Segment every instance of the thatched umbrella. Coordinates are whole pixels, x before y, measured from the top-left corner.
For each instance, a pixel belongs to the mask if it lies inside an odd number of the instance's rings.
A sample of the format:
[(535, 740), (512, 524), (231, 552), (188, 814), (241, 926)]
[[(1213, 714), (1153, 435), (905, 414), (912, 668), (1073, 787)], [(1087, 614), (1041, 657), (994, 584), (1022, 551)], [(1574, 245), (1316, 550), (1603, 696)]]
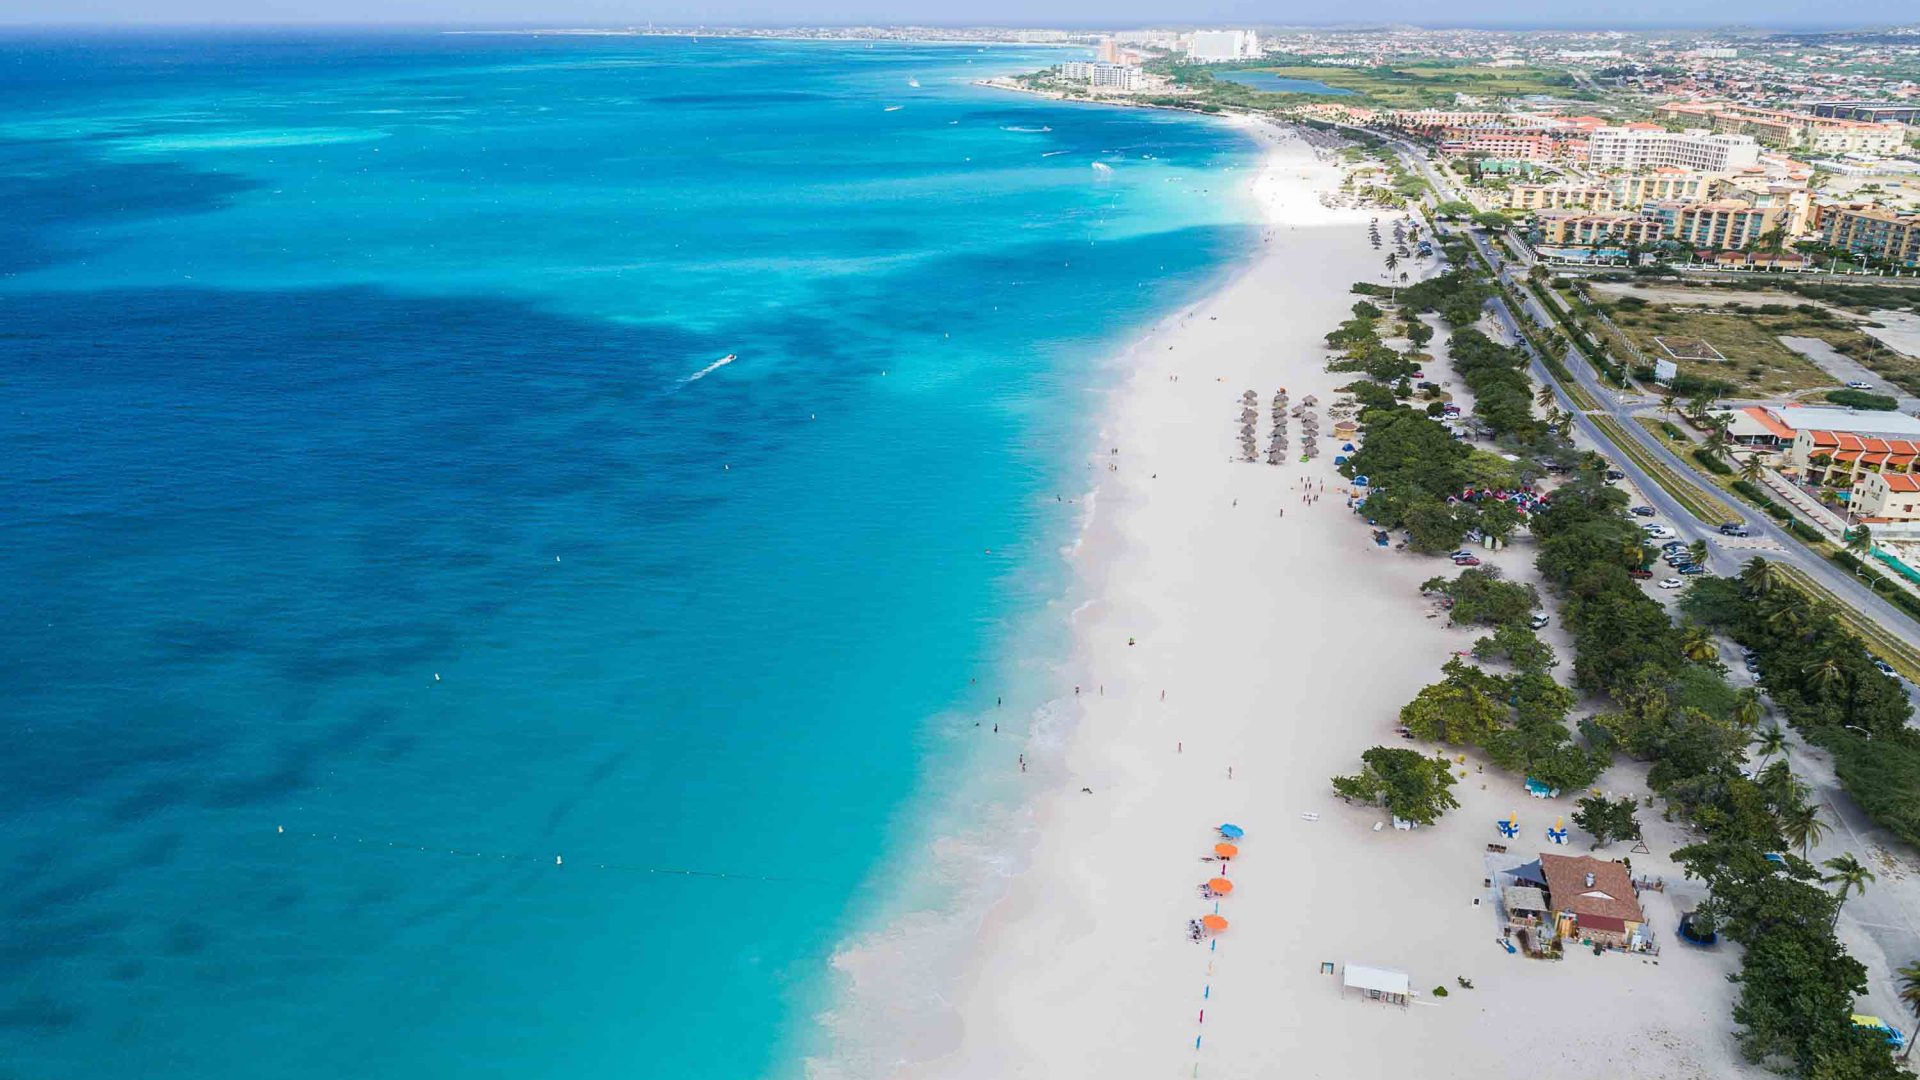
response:
[(1316, 396), (1309, 394), (1302, 399), (1302, 405), (1311, 406), (1317, 404), (1317, 400)]

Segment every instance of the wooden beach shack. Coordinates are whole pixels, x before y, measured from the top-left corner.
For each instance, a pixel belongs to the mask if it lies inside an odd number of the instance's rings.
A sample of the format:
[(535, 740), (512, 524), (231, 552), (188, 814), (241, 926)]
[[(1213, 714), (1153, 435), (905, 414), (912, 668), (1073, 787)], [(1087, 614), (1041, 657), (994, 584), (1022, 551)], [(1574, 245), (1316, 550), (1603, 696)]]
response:
[(1406, 1006), (1410, 1004), (1409, 991), (1409, 977), (1405, 972), (1350, 963), (1343, 964), (1343, 996), (1346, 990), (1356, 990), (1369, 1000), (1383, 1001)]

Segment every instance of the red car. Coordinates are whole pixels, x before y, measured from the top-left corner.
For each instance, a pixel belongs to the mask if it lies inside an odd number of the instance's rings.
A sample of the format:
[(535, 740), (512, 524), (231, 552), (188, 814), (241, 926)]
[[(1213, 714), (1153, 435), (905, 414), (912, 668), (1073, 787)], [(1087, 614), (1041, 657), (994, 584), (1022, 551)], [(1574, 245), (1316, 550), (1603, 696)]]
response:
[(1650, 570), (1644, 569), (1630, 569), (1628, 572), (1630, 577), (1636, 579), (1650, 579), (1654, 576)]
[(1469, 567), (1481, 565), (1481, 561), (1476, 557), (1469, 555), (1470, 556), (1458, 557), (1453, 560), (1457, 566)]

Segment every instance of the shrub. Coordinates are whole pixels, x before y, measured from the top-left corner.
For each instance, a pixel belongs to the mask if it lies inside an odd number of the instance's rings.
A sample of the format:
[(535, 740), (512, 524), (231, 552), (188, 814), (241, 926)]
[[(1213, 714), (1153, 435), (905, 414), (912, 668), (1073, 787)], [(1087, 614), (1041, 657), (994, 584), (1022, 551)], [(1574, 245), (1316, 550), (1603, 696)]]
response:
[(1826, 395), (1829, 402), (1848, 408), (1875, 411), (1895, 411), (1898, 407), (1898, 401), (1894, 397), (1849, 388), (1831, 391)]

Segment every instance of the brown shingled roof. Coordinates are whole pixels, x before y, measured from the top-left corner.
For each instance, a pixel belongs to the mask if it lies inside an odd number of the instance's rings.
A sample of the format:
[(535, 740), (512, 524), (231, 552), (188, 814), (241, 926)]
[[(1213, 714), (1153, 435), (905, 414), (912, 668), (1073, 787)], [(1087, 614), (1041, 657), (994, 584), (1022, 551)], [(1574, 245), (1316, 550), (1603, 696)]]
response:
[[(1589, 856), (1566, 856), (1541, 853), (1540, 862), (1553, 909), (1573, 913), (1576, 917), (1589, 916), (1643, 922), (1644, 916), (1635, 896), (1629, 873), (1624, 865), (1615, 861), (1602, 861)], [(1595, 877), (1591, 887), (1585, 883), (1589, 872)]]

